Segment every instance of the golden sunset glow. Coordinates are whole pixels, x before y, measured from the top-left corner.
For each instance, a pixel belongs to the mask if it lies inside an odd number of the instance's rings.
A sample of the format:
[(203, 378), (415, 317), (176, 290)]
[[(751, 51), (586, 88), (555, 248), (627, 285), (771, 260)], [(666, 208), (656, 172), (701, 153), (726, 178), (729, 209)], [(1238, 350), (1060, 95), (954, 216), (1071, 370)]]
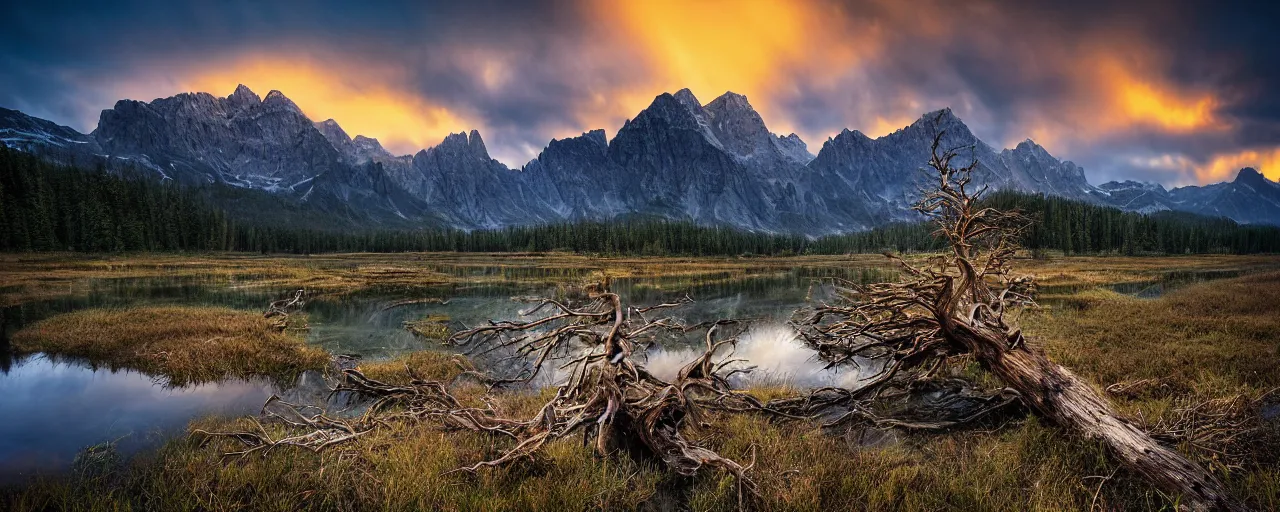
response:
[[(1190, 136), (1219, 134), (1232, 128), (1232, 123), (1221, 114), (1226, 103), (1212, 92), (1198, 88), (1178, 85), (1159, 71), (1167, 67), (1167, 57), (1132, 43), (1113, 41), (1100, 47), (1080, 49), (1078, 54), (1086, 64), (1072, 68), (1062, 77), (1070, 84), (1054, 102), (1016, 111), (1004, 144), (1012, 146), (1029, 137), (1057, 156), (1071, 160), (1073, 151), (1086, 151), (1119, 137), (1139, 135), (1150, 137)], [(1199, 175), (1195, 161), (1182, 154), (1167, 157), (1181, 156), (1184, 160), (1176, 164), (1144, 157), (1137, 158), (1136, 164), (1146, 169), (1176, 171), (1181, 176)], [(1115, 58), (1110, 47), (1126, 46), (1129, 50), (1125, 60)]]
[[(610, 134), (650, 103), (655, 95), (688, 87), (705, 103), (728, 90), (746, 95), (774, 132), (800, 132), (814, 151), (835, 132), (814, 132), (796, 121), (778, 98), (793, 93), (797, 80), (830, 94), (841, 94), (836, 77), (886, 57), (875, 28), (848, 33), (826, 3), (751, 1), (740, 3), (715, 0), (687, 3), (665, 0), (620, 3), (588, 2), (607, 30), (595, 32), (596, 42), (611, 49), (625, 48), (635, 59), (635, 79), (602, 84), (589, 94), (568, 101), (567, 121), (539, 124), (547, 139), (575, 136), (592, 128), (605, 128)], [(402, 69), (373, 62), (325, 61), (250, 56), (180, 75), (172, 92), (203, 91), (226, 96), (241, 82), (263, 96), (272, 89), (281, 90), (313, 120), (334, 119), (352, 136), (359, 134), (377, 138), (393, 153), (406, 154), (435, 145), (449, 133), (484, 128), (483, 117), (431, 101), (410, 87)], [(1174, 133), (1194, 133), (1219, 130), (1228, 125), (1217, 116), (1221, 103), (1214, 95), (1172, 86), (1153, 71), (1155, 58), (1136, 49), (1126, 63), (1093, 50), (1083, 50), (1094, 65), (1075, 72), (1076, 92), (1064, 109), (1035, 111), (1015, 121), (1005, 143), (1010, 147), (1029, 137), (1060, 155), (1135, 128)], [(927, 109), (909, 84), (888, 97), (843, 114), (843, 124), (876, 139), (913, 123)], [(468, 50), (465, 71), (480, 90), (499, 95), (519, 84), (511, 55), (493, 51)], [(1182, 163), (1179, 171), (1205, 182), (1229, 178), (1242, 165), (1261, 165), (1264, 172), (1277, 173), (1274, 156), (1250, 151), (1218, 157), (1207, 164)], [(538, 142), (502, 140), (489, 135), (486, 140), (515, 167), (538, 154)], [(949, 28), (931, 25), (938, 35)], [(578, 64), (590, 70), (591, 61)]]
[(877, 116), (871, 126), (863, 130), (863, 133), (869, 137), (876, 138), (890, 134), (911, 124), (916, 121), (917, 117), (908, 117), (904, 116), (887, 119), (883, 117)]
[(774, 131), (785, 133), (799, 130), (771, 100), (779, 92), (787, 92), (798, 76), (811, 85), (820, 85), (857, 64), (860, 57), (874, 51), (875, 31), (844, 31), (830, 5), (823, 2), (793, 2), (762, 0), (733, 1), (725, 0), (696, 1), (657, 0), (636, 2), (592, 1), (593, 13), (608, 27), (616, 27), (617, 31), (603, 36), (638, 53), (649, 76), (625, 90), (606, 92), (617, 104), (616, 110), (630, 116), (648, 104), (659, 93), (688, 88), (704, 103), (728, 91), (746, 95)]
[(1195, 175), (1200, 183), (1209, 183), (1233, 179), (1241, 168), (1252, 167), (1271, 180), (1280, 180), (1280, 147), (1261, 150), (1247, 150), (1236, 153), (1217, 155), (1209, 162), (1195, 167)]
[(382, 70), (350, 70), (328, 69), (302, 61), (286, 59), (260, 59), (250, 58), (236, 61), (226, 66), (211, 66), (217, 72), (196, 74), (181, 78), (180, 85), (184, 91), (204, 91), (220, 96), (228, 95), (240, 84), (246, 85), (263, 98), (271, 90), (279, 90), (296, 103), (311, 120), (335, 119), (351, 137), (359, 135), (376, 138), (393, 154), (409, 154), (437, 144), (449, 133), (478, 128), (477, 124), (443, 106), (435, 105), (418, 95), (394, 87), (396, 80), (395, 74)]
[(807, 39), (805, 30), (815, 22), (800, 4), (768, 1), (730, 2), (693, 2), (658, 0), (642, 2), (609, 2), (606, 11), (614, 11), (623, 30), (646, 50), (646, 57), (668, 89), (689, 88), (697, 95), (713, 97), (729, 89), (749, 95), (762, 91), (784, 62), (802, 59), (806, 45), (796, 43)]
[[(513, 168), (526, 163), (551, 141), (602, 128), (611, 137), (662, 93), (688, 88), (705, 104), (729, 90), (746, 96), (773, 133), (799, 133), (813, 153), (845, 127), (876, 139), (909, 125), (927, 112), (950, 107), (981, 140), (1007, 149), (1030, 137), (1056, 157), (1073, 160), (1089, 171), (1120, 172), (1127, 160), (1167, 154), (1183, 159), (1181, 165), (1141, 166), (1153, 172), (1143, 179), (1210, 180), (1252, 148), (1253, 140), (1236, 136), (1252, 122), (1239, 115), (1263, 88), (1230, 83), (1228, 70), (1135, 27), (1101, 23), (1062, 27), (1033, 6), (978, 2), (860, 0), (569, 0), (544, 19), (507, 19), (518, 11), (479, 7), (465, 24), (416, 25), (414, 15), (428, 19), (445, 11), (406, 9), (404, 26), (352, 27), (349, 39), (294, 26), (238, 46), (233, 39), (205, 38), (220, 44), (194, 49), (166, 48), (167, 34), (155, 35), (155, 50), (131, 55), (121, 67), (63, 68), (55, 79), (92, 94), (75, 95), (47, 114), (86, 132), (93, 129), (102, 110), (121, 97), (147, 101), (194, 90), (226, 97), (242, 82), (261, 96), (279, 89), (316, 122), (333, 117), (349, 134), (376, 137), (394, 154), (407, 154), (436, 145), (449, 133), (479, 129), (492, 156)], [(12, 98), (12, 106), (35, 101), (36, 91)]]
[(1109, 85), (1114, 109), (1110, 112), (1112, 119), (1120, 124), (1149, 124), (1169, 131), (1182, 132), (1204, 129), (1222, 128), (1223, 124), (1215, 115), (1220, 102), (1212, 95), (1183, 92), (1153, 80), (1139, 78), (1130, 70), (1115, 62), (1102, 65), (1100, 79)]

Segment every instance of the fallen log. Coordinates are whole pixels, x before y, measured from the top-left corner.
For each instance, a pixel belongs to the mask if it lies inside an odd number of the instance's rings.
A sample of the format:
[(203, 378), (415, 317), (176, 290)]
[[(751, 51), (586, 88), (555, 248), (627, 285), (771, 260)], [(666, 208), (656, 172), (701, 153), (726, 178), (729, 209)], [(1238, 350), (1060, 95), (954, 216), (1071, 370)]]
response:
[(1178, 452), (1160, 444), (1149, 435), (1118, 414), (1107, 400), (1071, 371), (1051, 361), (1039, 350), (1022, 343), (1011, 349), (1007, 347), (1005, 335), (980, 326), (973, 326), (958, 321), (944, 327), (945, 335), (970, 348), (978, 361), (1007, 385), (1020, 393), (1024, 402), (1036, 412), (1062, 427), (1086, 438), (1101, 441), (1121, 463), (1142, 476), (1162, 490), (1181, 496), (1183, 507), (1190, 510), (1216, 510), (1243, 511), (1249, 509), (1236, 501), (1225, 487), (1207, 471)]
[(968, 355), (1021, 396), (1022, 401), (1036, 413), (1076, 435), (1102, 442), (1120, 463), (1174, 498), (1181, 509), (1239, 511), (1248, 509), (1203, 467), (1163, 444), (1118, 414), (1109, 401), (1069, 370), (1051, 361), (1006, 320), (1005, 311), (1032, 304), (1033, 280), (1012, 275), (1009, 264), (1018, 247), (1016, 240), (1029, 224), (1020, 214), (981, 206), (978, 201), (986, 187), (969, 191), (977, 160), (960, 169), (950, 165), (964, 147), (940, 150), (945, 131), (937, 130), (929, 163), (936, 184), (914, 208), (937, 224), (936, 235), (950, 242), (950, 253), (916, 264), (889, 254), (904, 269), (904, 282), (866, 285), (843, 283), (840, 303), (821, 305), (794, 323), (807, 344), (833, 365), (857, 365), (876, 360), (883, 370), (868, 383), (841, 396), (825, 390), (812, 401), (790, 400), (775, 407), (813, 414), (813, 402), (823, 407), (864, 408), (872, 398), (887, 392), (901, 392), (930, 379), (953, 356)]

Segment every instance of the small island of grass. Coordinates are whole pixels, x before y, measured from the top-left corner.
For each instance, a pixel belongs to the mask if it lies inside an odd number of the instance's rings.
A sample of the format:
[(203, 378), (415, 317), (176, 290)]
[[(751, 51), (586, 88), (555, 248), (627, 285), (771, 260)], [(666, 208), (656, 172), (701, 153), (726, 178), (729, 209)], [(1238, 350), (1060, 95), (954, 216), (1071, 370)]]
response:
[(165, 377), (174, 385), (211, 381), (227, 377), (286, 377), (305, 370), (322, 368), (328, 360), (328, 354), (322, 349), (307, 346), (302, 338), (293, 333), (281, 331), (259, 313), (224, 308), (163, 306), (120, 309), (90, 309), (54, 316), (27, 327), (14, 335), (11, 345), (20, 352), (43, 352), (59, 356), (80, 357), (96, 364), (130, 368)]

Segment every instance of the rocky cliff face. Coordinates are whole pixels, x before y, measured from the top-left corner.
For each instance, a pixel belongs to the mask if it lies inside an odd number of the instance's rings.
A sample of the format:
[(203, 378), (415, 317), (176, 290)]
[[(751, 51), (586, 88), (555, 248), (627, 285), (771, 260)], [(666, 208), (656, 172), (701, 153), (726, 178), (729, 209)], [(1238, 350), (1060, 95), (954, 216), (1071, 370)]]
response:
[(1204, 215), (1227, 217), (1242, 223), (1261, 224), (1280, 224), (1280, 183), (1269, 180), (1253, 168), (1244, 168), (1238, 172), (1237, 177), (1232, 181), (1200, 187), (1193, 186), (1176, 188), (1168, 192), (1172, 203), (1171, 209), (1187, 211)]
[(1095, 189), (1088, 184), (1082, 169), (1074, 164), (1056, 159), (1042, 147), (1029, 140), (1022, 142), (1015, 148), (998, 152), (975, 136), (949, 108), (926, 114), (909, 126), (877, 139), (872, 139), (859, 132), (846, 130), (827, 142), (808, 167), (839, 178), (863, 195), (883, 201), (894, 219), (907, 221), (915, 217), (908, 210), (917, 199), (919, 187), (925, 185), (930, 173), (925, 172), (935, 132), (942, 132), (941, 149), (960, 148), (956, 162), (965, 165), (975, 160), (974, 183), (997, 189), (1037, 192), (1077, 199), (1092, 199)]
[(374, 222), (407, 220), (421, 217), (426, 204), (401, 190), (374, 157), (394, 158), (358, 137), (354, 141), (332, 120), (314, 124), (297, 105), (279, 91), (272, 91), (263, 99), (242, 84), (225, 99), (204, 93), (183, 94), (146, 103), (125, 99), (102, 113), (97, 129), (91, 134), (103, 151), (115, 158), (127, 158), (163, 172), (177, 181), (189, 183), (218, 183), (264, 190), (358, 221)]
[(1046, 194), (1077, 199), (1088, 199), (1096, 194), (1096, 189), (1088, 183), (1082, 168), (1072, 162), (1059, 160), (1048, 153), (1047, 149), (1028, 139), (1018, 144), (1013, 150), (1006, 149), (1001, 152), (1000, 159), (1009, 170), (1009, 174), (1013, 177), (1012, 184), (1019, 190), (1030, 192), (1041, 192)]
[(71, 165), (91, 166), (103, 160), (102, 150), (94, 139), (69, 127), (59, 125), (43, 119), (33, 117), (16, 110), (0, 108), (0, 146), (12, 148), (31, 153), (37, 153), (50, 160)]
[(614, 164), (608, 155), (609, 147), (604, 130), (598, 129), (584, 133), (580, 136), (559, 140), (552, 140), (539, 156), (525, 165), (521, 171), (530, 185), (531, 191), (545, 202), (547, 206), (557, 217), (568, 220), (607, 219), (628, 214), (631, 206), (624, 199), (624, 188), (619, 181), (622, 177), (622, 169)]
[(470, 228), (495, 228), (509, 225), (545, 223), (559, 219), (546, 204), (546, 199), (537, 194), (522, 171), (512, 170), (491, 158), (478, 131), (472, 130), (469, 134), (459, 133), (449, 135), (438, 145), (415, 154), (401, 184), (412, 194), (429, 204), (432, 214), (443, 217), (456, 226)]
[(96, 142), (91, 138), (69, 127), (58, 125), (46, 120), (29, 116), (17, 110), (0, 108), (0, 141), (9, 147), (25, 150), (46, 146), (68, 147), (83, 146), (94, 149), (98, 149)]
[[(809, 162), (813, 157), (802, 140), (794, 134), (783, 137), (770, 132), (761, 117), (750, 104), (745, 96), (727, 92), (701, 108), (701, 114), (706, 120), (715, 139), (719, 141), (726, 150), (749, 167), (777, 171), (794, 170), (795, 166), (801, 166)], [(687, 97), (693, 98), (690, 92)]]
[(1056, 158), (1031, 139), (999, 152), (979, 139), (948, 109), (928, 113), (909, 126), (876, 140), (847, 129), (824, 142), (816, 157), (798, 136), (773, 134), (745, 96), (729, 92), (704, 105), (687, 89), (660, 95), (608, 140), (603, 129), (549, 143), (537, 158), (515, 171), (492, 159), (479, 132), (451, 134), (436, 146), (411, 155), (393, 156), (375, 139), (359, 135), (352, 138), (332, 119), (313, 124), (293, 102), (276, 90), (261, 98), (243, 85), (225, 98), (198, 92), (144, 102), (124, 100), (102, 113), (98, 128), (89, 135), (14, 111), (0, 109), (0, 143), (70, 162), (106, 161), (154, 170), (162, 178), (188, 183), (221, 183), (264, 190), (358, 222), (402, 225), (441, 225), (467, 229), (643, 215), (763, 231), (818, 235), (867, 229), (891, 222), (920, 220), (910, 208), (928, 178), (925, 168), (934, 134), (943, 131), (942, 146), (964, 148), (958, 158), (976, 160), (975, 180), (979, 185), (1079, 199), (1147, 213), (1169, 209), (1229, 217), (1242, 222), (1280, 223), (1280, 185), (1247, 168), (1231, 183), (1173, 189), (1131, 182), (1089, 185), (1080, 166)]
[(623, 126), (609, 146), (608, 158), (619, 170), (617, 177), (609, 186), (622, 202), (638, 213), (688, 219), (705, 223), (713, 223), (738, 218), (744, 227), (759, 228), (759, 220), (741, 211), (744, 201), (762, 201), (759, 191), (750, 189), (739, 163), (714, 136), (704, 116), (670, 94), (663, 94), (635, 118)]
[(820, 233), (840, 228), (846, 220), (841, 216), (829, 217), (832, 212), (807, 194), (814, 186), (807, 175), (803, 162), (809, 160), (802, 141), (796, 136), (780, 137), (771, 133), (743, 96), (727, 93), (704, 107), (688, 90), (661, 95), (634, 119), (626, 123), (607, 147), (606, 154), (613, 178), (607, 181), (608, 203), (622, 205), (630, 212), (762, 231)]
[(342, 161), (337, 150), (291, 100), (278, 91), (271, 91), (263, 100), (243, 85), (225, 99), (205, 93), (187, 93), (146, 103), (132, 100), (121, 100), (111, 109), (103, 111), (97, 129), (91, 134), (109, 155), (145, 157), (149, 163), (172, 173), (174, 179), (187, 182), (217, 182), (272, 191), (296, 191), (309, 180), (326, 172), (335, 171)]
[(328, 142), (342, 155), (350, 159), (356, 159), (357, 155), (357, 150), (351, 138), (333, 118), (321, 122), (315, 123), (315, 127)]
[(1099, 201), (1125, 210), (1146, 213), (1152, 213), (1170, 210), (1172, 203), (1166, 189), (1161, 185), (1128, 180), (1123, 182), (1108, 182), (1098, 186)]
[(1148, 213), (1167, 210), (1184, 211), (1212, 217), (1226, 217), (1241, 223), (1280, 225), (1280, 183), (1269, 180), (1253, 168), (1240, 169), (1234, 181), (1201, 186), (1186, 186), (1168, 190), (1157, 184), (1130, 181), (1105, 183), (1097, 187), (1105, 196), (1101, 202), (1127, 210)]

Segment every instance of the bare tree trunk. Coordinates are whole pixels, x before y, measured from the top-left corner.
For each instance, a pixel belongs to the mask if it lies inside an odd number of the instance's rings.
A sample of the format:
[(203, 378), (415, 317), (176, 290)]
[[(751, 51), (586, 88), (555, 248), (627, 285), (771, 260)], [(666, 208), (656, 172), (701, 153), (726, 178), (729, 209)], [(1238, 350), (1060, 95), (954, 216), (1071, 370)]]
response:
[[(904, 282), (847, 286), (841, 302), (821, 305), (800, 322), (802, 337), (833, 365), (847, 364), (860, 358), (884, 360), (883, 376), (857, 390), (859, 395), (928, 378), (951, 355), (968, 353), (1007, 385), (1020, 393), (1031, 409), (1069, 431), (1102, 441), (1123, 464), (1140, 474), (1163, 491), (1181, 497), (1181, 509), (1242, 511), (1248, 509), (1205, 469), (1163, 445), (1115, 413), (1109, 402), (1073, 373), (1050, 360), (1038, 349), (1027, 347), (1020, 331), (1005, 322), (1006, 310), (1033, 302), (1033, 280), (1026, 276), (1016, 277), (1009, 272), (1020, 234), (1031, 224), (1017, 212), (983, 206), (979, 201), (987, 187), (972, 190), (973, 171), (980, 163), (974, 157), (967, 166), (957, 168), (950, 165), (964, 147), (941, 150), (943, 135), (939, 118), (928, 165), (935, 171), (937, 190), (927, 191), (915, 209), (936, 222), (936, 235), (949, 241), (952, 250), (917, 265), (891, 255), (907, 274)], [(840, 402), (829, 399), (817, 402), (821, 406)], [(854, 392), (845, 392), (845, 401), (855, 397)], [(914, 375), (896, 376), (899, 371)]]
[(1101, 440), (1124, 465), (1142, 475), (1165, 492), (1182, 496), (1181, 507), (1190, 510), (1244, 511), (1249, 509), (1234, 498), (1219, 481), (1199, 465), (1173, 450), (1158, 444), (1153, 438), (1118, 415), (1112, 408), (1090, 385), (1065, 368), (1048, 360), (1040, 350), (1027, 347), (1019, 333), (1015, 332), (1012, 339), (990, 328), (972, 325), (961, 319), (952, 318), (942, 326), (946, 336), (968, 348), (979, 362), (1008, 385), (1021, 393), (1025, 402), (1039, 413), (1060, 426), (1089, 438)]

